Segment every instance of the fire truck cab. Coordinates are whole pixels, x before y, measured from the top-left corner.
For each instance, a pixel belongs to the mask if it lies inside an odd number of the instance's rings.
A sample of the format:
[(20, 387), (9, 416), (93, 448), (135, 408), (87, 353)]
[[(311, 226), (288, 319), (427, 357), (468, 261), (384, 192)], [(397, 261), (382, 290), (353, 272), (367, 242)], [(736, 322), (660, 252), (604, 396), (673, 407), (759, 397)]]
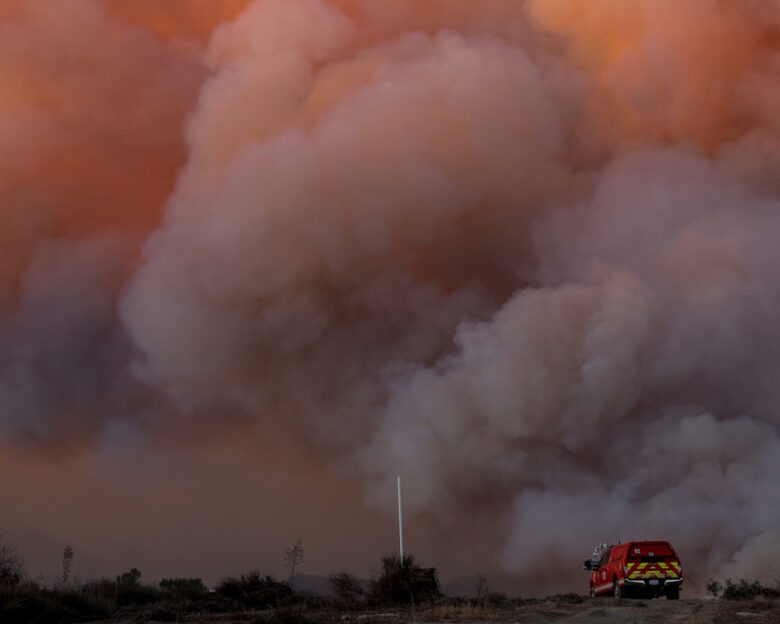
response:
[(625, 544), (612, 545), (602, 544), (596, 547), (590, 559), (585, 561), (584, 569), (591, 571), (590, 584), (590, 594), (592, 598), (609, 595), (619, 598), (628, 597), (643, 597), (648, 598), (664, 596), (669, 600), (678, 600), (683, 581), (681, 562), (671, 544), (665, 541), (633, 541)]

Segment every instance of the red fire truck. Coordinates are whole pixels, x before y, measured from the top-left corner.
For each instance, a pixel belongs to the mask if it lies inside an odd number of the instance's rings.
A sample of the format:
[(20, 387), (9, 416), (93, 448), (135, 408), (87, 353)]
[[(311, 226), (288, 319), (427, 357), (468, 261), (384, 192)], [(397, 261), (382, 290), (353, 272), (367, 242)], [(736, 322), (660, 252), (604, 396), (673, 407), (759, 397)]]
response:
[(652, 597), (665, 596), (669, 600), (678, 600), (683, 581), (681, 562), (671, 544), (665, 541), (632, 541), (624, 544), (612, 545), (602, 544), (596, 547), (591, 558), (585, 561), (584, 569), (591, 571), (590, 586), (590, 596), (594, 598), (600, 596), (611, 595), (617, 598), (628, 597)]

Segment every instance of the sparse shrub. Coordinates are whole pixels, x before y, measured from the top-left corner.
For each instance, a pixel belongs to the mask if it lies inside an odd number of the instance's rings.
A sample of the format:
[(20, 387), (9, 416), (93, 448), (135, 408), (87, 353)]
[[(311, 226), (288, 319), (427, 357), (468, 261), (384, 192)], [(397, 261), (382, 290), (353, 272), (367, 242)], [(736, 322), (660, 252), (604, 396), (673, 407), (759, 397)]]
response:
[(352, 607), (364, 602), (367, 598), (366, 584), (356, 577), (346, 572), (342, 572), (332, 573), (328, 578), (334, 593), (334, 599), (343, 606)]
[(780, 598), (780, 587), (775, 587), (767, 586), (757, 580), (749, 581), (745, 579), (741, 579), (735, 582), (730, 578), (723, 584), (711, 578), (706, 581), (707, 593), (715, 598), (719, 597), (724, 600), (750, 600), (758, 598)]
[(117, 606), (122, 607), (148, 605), (162, 600), (165, 596), (154, 586), (136, 583), (132, 585), (125, 586), (119, 585), (117, 596)]
[(80, 589), (80, 593), (90, 599), (104, 605), (108, 608), (112, 608), (116, 607), (117, 596), (118, 592), (118, 581), (107, 579), (96, 579), (83, 584)]
[(257, 572), (253, 571), (238, 578), (230, 577), (223, 579), (217, 587), (217, 593), (223, 596), (250, 608), (267, 608), (280, 606), (289, 600), (292, 595), (292, 591), (288, 584), (278, 581), (271, 576), (262, 576)]
[(200, 578), (171, 578), (169, 579), (162, 579), (159, 584), (161, 590), (169, 594), (176, 599), (192, 599), (200, 597), (208, 591)]
[(109, 611), (106, 607), (99, 602), (93, 600), (76, 589), (71, 589), (63, 591), (57, 591), (51, 592), (54, 598), (58, 599), (61, 606), (77, 621), (91, 621), (108, 615)]
[(717, 598), (722, 594), (723, 588), (722, 584), (718, 582), (711, 578), (706, 580), (706, 586), (707, 594)]
[(141, 572), (136, 568), (131, 568), (130, 570), (122, 574), (117, 577), (117, 583), (122, 586), (130, 586), (138, 584), (141, 576)]
[(371, 593), (373, 601), (377, 604), (388, 605), (416, 604), (433, 601), (441, 595), (436, 568), (422, 568), (416, 564), (413, 555), (405, 555), (402, 560), (396, 555), (382, 557), (382, 570), (379, 577), (372, 584)]
[(768, 598), (776, 598), (780, 597), (780, 589), (764, 586), (759, 580), (754, 580), (750, 582), (742, 578), (737, 582), (732, 581), (732, 579), (728, 579), (722, 589), (722, 599), (727, 600), (751, 600), (759, 597)]
[(0, 531), (0, 587), (12, 587), (17, 585), (25, 578), (25, 570), (24, 563), (16, 543), (8, 542), (5, 538), (4, 534)]
[(506, 604), (510, 601), (507, 595), (501, 592), (489, 592), (485, 598), (485, 604), (492, 606), (498, 606)]
[[(159, 601), (164, 598), (163, 594), (153, 586), (140, 583), (141, 573), (137, 568), (132, 568), (128, 571), (116, 577), (115, 588), (115, 605), (118, 607), (124, 607), (140, 605), (147, 605)], [(103, 590), (107, 589), (103, 580)]]

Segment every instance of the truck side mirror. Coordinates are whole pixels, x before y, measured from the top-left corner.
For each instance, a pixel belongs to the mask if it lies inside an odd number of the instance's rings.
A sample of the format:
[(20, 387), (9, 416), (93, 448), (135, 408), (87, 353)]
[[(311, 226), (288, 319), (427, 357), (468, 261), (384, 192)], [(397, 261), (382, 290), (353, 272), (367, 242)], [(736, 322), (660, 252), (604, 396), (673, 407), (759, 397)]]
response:
[(591, 560), (589, 559), (584, 561), (584, 569), (587, 570), (591, 570)]

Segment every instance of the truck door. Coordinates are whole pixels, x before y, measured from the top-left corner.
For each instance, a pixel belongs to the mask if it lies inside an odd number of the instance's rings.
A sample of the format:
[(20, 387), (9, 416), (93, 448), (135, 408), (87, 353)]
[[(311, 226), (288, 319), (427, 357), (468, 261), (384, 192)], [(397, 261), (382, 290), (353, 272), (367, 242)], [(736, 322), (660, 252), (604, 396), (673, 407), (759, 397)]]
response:
[(610, 560), (608, 567), (608, 578), (613, 579), (616, 577), (621, 585), (623, 584), (626, 547), (626, 544), (612, 549)]
[(593, 582), (596, 595), (601, 595), (610, 592), (613, 586), (611, 579), (608, 574), (608, 566), (612, 549), (608, 548), (602, 555), (598, 569), (595, 573)]

